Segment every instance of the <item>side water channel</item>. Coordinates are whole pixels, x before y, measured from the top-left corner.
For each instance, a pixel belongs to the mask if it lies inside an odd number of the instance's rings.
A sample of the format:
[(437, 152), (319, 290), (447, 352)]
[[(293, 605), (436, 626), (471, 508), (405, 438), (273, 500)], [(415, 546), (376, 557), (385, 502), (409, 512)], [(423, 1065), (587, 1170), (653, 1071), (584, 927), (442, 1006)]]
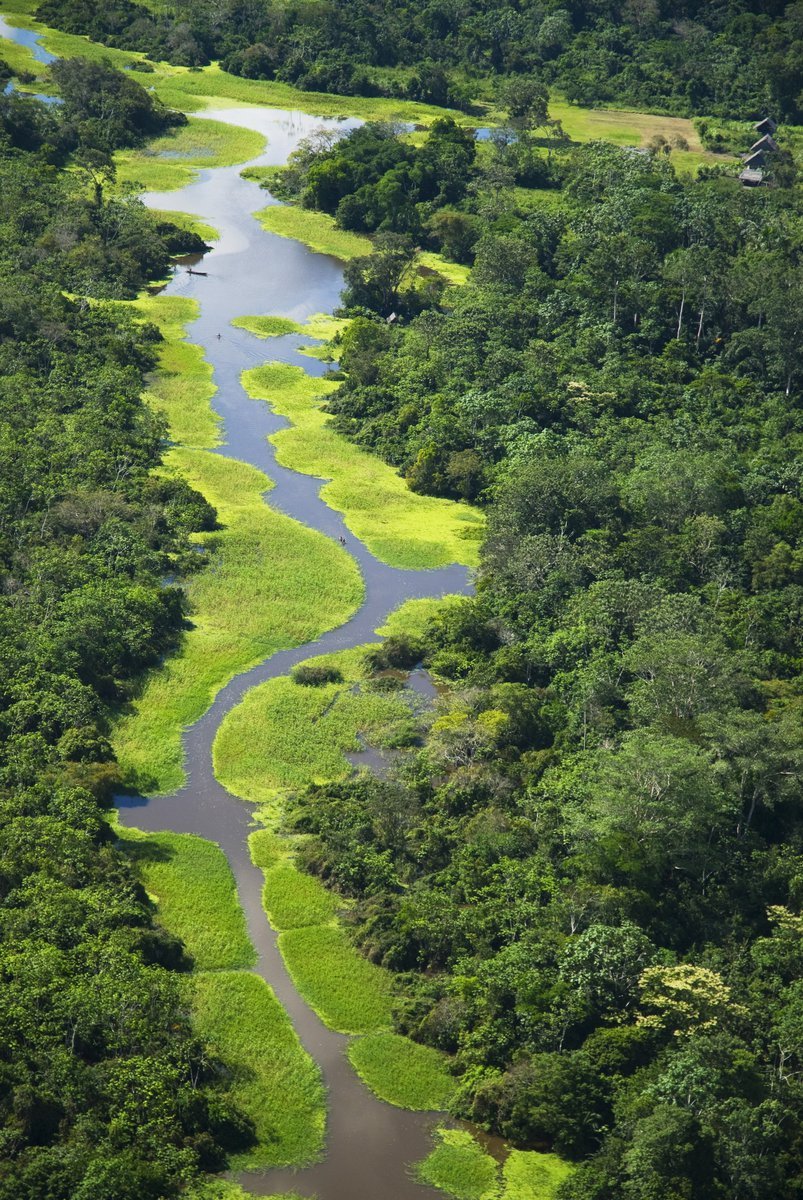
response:
[[(183, 190), (144, 198), (150, 206), (193, 212), (220, 230), (221, 238), (203, 261), (204, 277), (178, 272), (165, 291), (195, 297), (201, 314), (191, 328), (191, 341), (202, 346), (213, 367), (217, 392), (213, 402), (224, 421), (225, 444), (217, 452), (255, 465), (275, 480), (269, 503), (333, 539), (343, 535), (362, 572), (366, 593), (363, 605), (351, 620), (321, 637), (317, 642), (279, 653), (228, 683), (202, 718), (184, 734), (188, 782), (177, 794), (153, 798), (127, 797), (119, 802), (123, 823), (150, 831), (192, 832), (220, 844), (230, 862), (259, 960), (256, 971), (268, 982), (288, 1012), (306, 1049), (320, 1066), (329, 1095), (325, 1158), (307, 1169), (243, 1173), (237, 1179), (251, 1191), (264, 1195), (297, 1188), (322, 1200), (416, 1200), (437, 1194), (411, 1179), (408, 1167), (429, 1150), (431, 1117), (394, 1108), (375, 1098), (355, 1075), (345, 1055), (347, 1038), (328, 1030), (298, 994), (287, 972), (261, 905), (262, 876), (250, 861), (246, 838), (252, 826), (248, 806), (232, 796), (215, 779), (210, 748), (222, 719), (256, 683), (287, 674), (294, 664), (313, 654), (348, 648), (370, 640), (388, 613), (408, 598), (441, 595), (470, 589), (466, 569), (458, 566), (434, 571), (407, 571), (390, 568), (373, 557), (318, 495), (323, 481), (279, 466), (267, 436), (287, 423), (264, 404), (248, 398), (240, 383), (240, 371), (267, 357), (251, 335), (230, 325), (232, 317), (249, 314), (281, 315), (299, 321), (337, 306), (343, 275), (338, 261), (312, 252), (299, 243), (264, 232), (251, 214), (271, 199), (256, 183), (241, 179), (239, 167), (208, 170)], [(268, 140), (268, 152), (248, 165), (281, 164), (300, 139), (323, 124), (348, 129), (354, 122), (325, 122), (299, 113), (237, 108), (203, 114), (263, 132)], [(318, 376), (326, 367), (297, 350), (307, 339), (293, 335), (271, 340), (270, 358), (298, 364)]]

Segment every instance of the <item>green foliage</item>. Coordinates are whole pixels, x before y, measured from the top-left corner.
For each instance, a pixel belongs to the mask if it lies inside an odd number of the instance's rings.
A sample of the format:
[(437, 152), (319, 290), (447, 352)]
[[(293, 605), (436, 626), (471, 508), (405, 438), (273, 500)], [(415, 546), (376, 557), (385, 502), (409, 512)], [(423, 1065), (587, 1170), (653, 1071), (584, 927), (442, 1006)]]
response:
[(371, 1090), (382, 1099), (403, 1108), (424, 1111), (446, 1110), (455, 1090), (455, 1079), (448, 1073), (446, 1056), (434, 1049), (389, 1032), (377, 1032), (354, 1040), (348, 1048), (349, 1060), (356, 1071)]
[(497, 1173), (497, 1165), (492, 1157), (484, 1152), (468, 1131), (456, 1129), (443, 1128), (437, 1131), (441, 1142), (436, 1148), (418, 1167), (418, 1172), (423, 1182), (447, 1192), (458, 1200), (497, 1200), (499, 1193)]
[(312, 378), (300, 368), (279, 362), (244, 371), (243, 383), (251, 397), (268, 400), (275, 411), (291, 420), (292, 426), (271, 436), (279, 462), (293, 469), (328, 479), (321, 496), (334, 508), (343, 513), (350, 529), (381, 559), (400, 567), (436, 567), (455, 561), (469, 563), (476, 562), (477, 542), (482, 526), (482, 516), (467, 507), (414, 495), (397, 473), (371, 455), (361, 453), (334, 429), (320, 403), (337, 385), (329, 381)]
[(296, 927), (280, 934), (279, 944), (289, 972), (298, 990), (329, 1027), (343, 1033), (361, 1034), (388, 1028), (391, 1018), (390, 975), (360, 956), (349, 942), (343, 930), (334, 925)]
[(301, 1045), (288, 1017), (266, 982), (249, 972), (223, 972), (201, 974), (194, 979), (194, 1020), (197, 1031), (224, 1059), (229, 1073), (228, 1094), (239, 1109), (253, 1121), (256, 1143), (233, 1157), (232, 1164), (243, 1169), (256, 1169), (268, 1166), (305, 1163), (321, 1155), (325, 1117), (325, 1095), (318, 1068)]
[[(771, 105), (790, 117), (799, 114), (800, 70), (798, 55), (799, 17), (795, 7), (754, 2), (720, 12), (692, 1), (668, 6), (650, 1), (621, 4), (606, 0), (590, 5), (518, 7), (504, 0), (481, 4), (474, 0), (457, 13), (411, 3), (371, 5), (362, 0), (319, 14), (290, 3), (245, 11), (231, 1), (215, 8), (203, 2), (190, 9), (168, 3), (155, 7), (122, 0), (111, 10), (98, 0), (47, 0), (37, 11), (41, 19), (67, 31), (188, 66), (221, 60), (225, 68), (248, 80), (276, 80), (312, 91), (371, 97), (383, 91), (434, 104), (468, 108), (472, 97), (464, 80), (469, 73), (473, 89), (507, 75), (500, 97), (514, 119), (531, 112), (545, 84), (554, 86), (571, 101), (592, 104), (611, 103), (679, 112), (711, 111), (721, 116), (756, 116)], [(298, 27), (304, 29), (304, 46), (299, 47)]]
[(166, 791), (180, 783), (182, 776), (180, 733), (205, 710), (219, 688), (232, 676), (281, 647), (311, 640), (325, 628), (346, 619), (357, 603), (362, 585), (352, 560), (333, 542), (266, 506), (263, 497), (270, 484), (264, 475), (250, 466), (207, 452), (217, 441), (217, 424), (210, 407), (210, 371), (196, 347), (185, 345), (181, 324), (193, 312), (180, 297), (158, 297), (145, 303), (145, 312), (160, 315), (170, 342), (147, 399), (168, 415), (174, 437), (189, 444), (172, 448), (165, 459), (171, 476), (192, 482), (218, 512), (222, 529), (212, 529), (197, 538), (217, 568), (196, 574), (187, 590), (194, 624), (182, 641), (181, 651), (150, 677), (114, 729), (114, 744), (126, 783), (141, 789)]
[(198, 837), (171, 833), (147, 834), (134, 830), (120, 830), (120, 846), (137, 866), (140, 879), (156, 906), (159, 921), (182, 942), (198, 971), (229, 969), (251, 966), (255, 961), (255, 953), (247, 934), (243, 913), (238, 902), (231, 869), (219, 847)]
[[(0, 1109), (3, 1138), (0, 1191), (16, 1200), (68, 1200), (93, 1196), (171, 1197), (254, 1142), (252, 1123), (227, 1100), (221, 1066), (191, 1029), (186, 953), (176, 933), (161, 927), (131, 862), (106, 819), (105, 807), (120, 782), (109, 739), (111, 713), (134, 692), (140, 676), (178, 645), (185, 619), (184, 592), (164, 578), (188, 575), (198, 564), (189, 538), (215, 524), (215, 511), (184, 481), (159, 474), (166, 425), (142, 400), (144, 377), (155, 365), (159, 333), (122, 306), (86, 297), (128, 297), (167, 266), (167, 249), (150, 214), (133, 199), (107, 200), (100, 176), (88, 198), (84, 170), (59, 172), (60, 147), (44, 138), (66, 128), (60, 115), (40, 119), (36, 101), (10, 101), (1, 112), (5, 134), (0, 140), (0, 630), (4, 678), (0, 698), (0, 994), (0, 1038), (5, 1049)], [(207, 857), (212, 888), (199, 898), (195, 869), (201, 846), (167, 838), (150, 864), (166, 920), (188, 933), (192, 951), (209, 961), (252, 955), (219, 851)], [(227, 946), (195, 925), (204, 902), (209, 919), (227, 911)], [(105, 73), (99, 83), (111, 96), (116, 86)]]

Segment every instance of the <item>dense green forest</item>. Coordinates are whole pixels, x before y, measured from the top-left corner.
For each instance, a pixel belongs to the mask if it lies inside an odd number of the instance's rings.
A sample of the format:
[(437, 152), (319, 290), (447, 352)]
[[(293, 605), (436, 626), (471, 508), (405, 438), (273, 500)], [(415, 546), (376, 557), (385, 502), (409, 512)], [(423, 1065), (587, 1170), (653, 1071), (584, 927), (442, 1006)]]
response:
[[(343, 384), (329, 404), (339, 428), (399, 466), (418, 491), (481, 499), (490, 514), (476, 597), (444, 612), (420, 643), (392, 637), (374, 657), (377, 669), (408, 666), (422, 658), (449, 687), (423, 742), (388, 778), (311, 788), (295, 802), (292, 826), (306, 835), (304, 865), (356, 902), (353, 931), (366, 953), (399, 973), (398, 1029), (453, 1054), (461, 1082), (455, 1110), (522, 1145), (550, 1147), (584, 1164), (560, 1192), (568, 1200), (797, 1197), (800, 1189), (803, 1041), (800, 941), (803, 867), (800, 641), (803, 577), (801, 477), (800, 198), (794, 185), (748, 191), (718, 170), (698, 179), (678, 178), (666, 158), (590, 143), (550, 164), (553, 188), (526, 203), (510, 188), (531, 154), (527, 137), (501, 140), (482, 158), (447, 121), (416, 151), (384, 127), (365, 127), (333, 145), (310, 142), (294, 156), (282, 186), (351, 227), (379, 230), (376, 255), (349, 263), (344, 301), (356, 317), (342, 341)], [(418, 238), (475, 263), (468, 285), (439, 294), (404, 282)]]
[(791, 118), (800, 116), (800, 95), (803, 84), (803, 4), (753, 0), (732, 4), (663, 0), (537, 0), (426, 4), (344, 0), (311, 4), (304, 0), (196, 2), (169, 0), (154, 10), (133, 0), (44, 0), (38, 11), (41, 20), (69, 32), (89, 34), (95, 40), (187, 66), (219, 60), (228, 71), (256, 79), (281, 79), (308, 90), (368, 95), (399, 94), (430, 103), (469, 107), (490, 76), (533, 74), (574, 101), (664, 108), (679, 114), (702, 113), (733, 117), (759, 115), (770, 107)]
[[(0, 1196), (9, 1200), (147, 1200), (176, 1195), (203, 1170), (220, 1168), (228, 1148), (249, 1142), (249, 1126), (214, 1090), (220, 1066), (193, 1034), (181, 974), (189, 965), (179, 942), (153, 923), (153, 907), (117, 845), (106, 814), (117, 776), (107, 735), (109, 713), (129, 696), (139, 673), (177, 645), (185, 620), (182, 591), (164, 580), (199, 563), (187, 534), (214, 524), (215, 512), (184, 482), (152, 473), (161, 458), (165, 427), (140, 400), (143, 376), (154, 365), (156, 330), (136, 323), (118, 301), (165, 273), (169, 252), (184, 235), (155, 221), (138, 201), (103, 194), (112, 172), (109, 149), (134, 143), (170, 117), (130, 80), (108, 69), (74, 61), (57, 68), (66, 103), (58, 110), (13, 96), (0, 97), (0, 636), (3, 667), (0, 698)], [(55, 166), (70, 149), (75, 170)]]
[[(731, 164), (679, 176), (660, 142), (644, 152), (597, 142), (571, 147), (546, 112), (548, 84), (571, 97), (744, 117), (767, 110), (798, 117), (803, 6), (613, 4), (170, 6), (46, 2), (39, 14), (54, 25), (185, 64), (220, 57), (234, 72), (347, 92), (382, 90), (468, 106), (490, 77), (511, 122), (482, 144), (447, 118), (419, 137), (383, 124), (306, 140), (269, 184), (276, 194), (373, 237), (373, 253), (346, 264), (337, 389), (327, 403), (335, 428), (397, 468), (415, 492), (476, 503), (489, 516), (475, 596), (445, 606), (420, 637), (393, 635), (368, 653), (378, 690), (422, 660), (441, 686), (435, 710), (406, 727), (403, 750), (388, 773), (302, 788), (290, 799), (285, 831), (300, 835), (300, 863), (342, 898), (350, 935), (366, 956), (394, 972), (396, 1030), (448, 1054), (458, 1087), (452, 1110), (521, 1147), (553, 1150), (578, 1166), (558, 1194), (564, 1200), (798, 1200), (803, 1176), (803, 768), (801, 451), (803, 204), (786, 133), (762, 189), (740, 188)], [(0, 1200), (155, 1200), (180, 1194), (253, 1136), (249, 1124), (220, 1094), (225, 1068), (191, 1031), (183, 946), (155, 923), (152, 905), (117, 846), (107, 811), (118, 778), (108, 728), (142, 675), (179, 646), (188, 615), (179, 580), (202, 566), (189, 534), (214, 527), (216, 512), (185, 483), (159, 472), (166, 428), (139, 397), (160, 336), (119, 303), (166, 273), (171, 253), (199, 246), (114, 185), (113, 153), (183, 121), (125, 74), (75, 59), (53, 67), (64, 105), (0, 95), (0, 634), (5, 671), (0, 686)], [(416, 266), (422, 246), (473, 268), (467, 285), (451, 286)]]

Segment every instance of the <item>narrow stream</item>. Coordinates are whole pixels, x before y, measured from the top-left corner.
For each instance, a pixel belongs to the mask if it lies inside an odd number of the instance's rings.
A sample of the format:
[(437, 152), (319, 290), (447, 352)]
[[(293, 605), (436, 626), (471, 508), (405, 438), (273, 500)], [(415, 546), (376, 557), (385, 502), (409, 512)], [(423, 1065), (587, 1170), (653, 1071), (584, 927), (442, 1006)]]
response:
[[(216, 227), (222, 236), (203, 262), (204, 277), (179, 272), (165, 290), (197, 298), (201, 311), (189, 335), (212, 363), (217, 390), (213, 403), (223, 418), (226, 443), (216, 452), (255, 464), (276, 482), (269, 503), (332, 538), (343, 536), (362, 573), (366, 591), (364, 604), (351, 620), (312, 643), (279, 653), (229, 682), (206, 713), (184, 736), (188, 779), (183, 789), (167, 797), (121, 797), (120, 814), (123, 823), (151, 831), (192, 832), (220, 844), (229, 860), (259, 959), (256, 969), (284, 1004), (304, 1045), (321, 1068), (328, 1091), (328, 1120), (325, 1158), (308, 1169), (242, 1173), (236, 1177), (248, 1190), (262, 1195), (294, 1189), (323, 1200), (419, 1200), (440, 1195), (412, 1180), (408, 1167), (428, 1153), (433, 1116), (396, 1109), (375, 1098), (355, 1075), (344, 1054), (348, 1039), (329, 1031), (300, 997), (288, 975), (261, 904), (262, 876), (250, 861), (246, 840), (251, 826), (249, 806), (230, 796), (214, 777), (210, 749), (221, 720), (253, 685), (287, 673), (294, 664), (312, 654), (352, 647), (372, 638), (374, 629), (405, 599), (469, 591), (468, 572), (459, 566), (429, 571), (396, 570), (381, 563), (347, 530), (339, 514), (328, 508), (318, 495), (322, 481), (279, 466), (267, 436), (287, 423), (263, 404), (249, 399), (239, 383), (242, 369), (269, 358), (296, 363), (318, 376), (325, 365), (297, 352), (306, 339), (296, 335), (272, 339), (268, 350), (250, 334), (229, 325), (233, 316), (268, 313), (303, 321), (314, 313), (335, 308), (343, 282), (340, 262), (263, 231), (251, 214), (271, 201), (266, 191), (240, 177), (240, 167), (207, 170), (184, 190), (144, 198), (150, 206), (193, 212)], [(282, 163), (301, 137), (324, 124), (349, 129), (355, 122), (326, 122), (297, 113), (236, 107), (203, 115), (261, 131), (268, 139), (268, 151), (253, 164)]]

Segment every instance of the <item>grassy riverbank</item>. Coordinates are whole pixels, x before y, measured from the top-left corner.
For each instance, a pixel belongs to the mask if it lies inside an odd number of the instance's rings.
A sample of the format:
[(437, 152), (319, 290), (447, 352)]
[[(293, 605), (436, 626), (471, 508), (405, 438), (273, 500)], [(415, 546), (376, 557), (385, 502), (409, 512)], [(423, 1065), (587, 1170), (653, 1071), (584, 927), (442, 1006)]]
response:
[(218, 422), (211, 409), (212, 381), (201, 351), (183, 341), (177, 330), (192, 310), (174, 297), (154, 297), (137, 303), (148, 320), (161, 315), (166, 339), (148, 399), (168, 417), (171, 439), (182, 443), (167, 453), (164, 470), (179, 472), (217, 508), (219, 528), (195, 538), (211, 561), (186, 584), (192, 623), (179, 652), (148, 677), (140, 693), (114, 729), (113, 741), (127, 785), (150, 792), (167, 792), (183, 782), (181, 731), (205, 711), (220, 688), (233, 676), (280, 649), (308, 641), (347, 619), (363, 598), (362, 582), (353, 560), (333, 541), (272, 509), (262, 499), (272, 482), (254, 467), (207, 452), (219, 441)]
[(418, 1165), (417, 1171), (422, 1181), (440, 1189), (459, 1200), (554, 1200), (559, 1186), (571, 1173), (572, 1165), (551, 1154), (511, 1150), (501, 1169), (496, 1159), (486, 1152), (468, 1131), (456, 1129), (439, 1129), (440, 1143), (426, 1159)]
[(372, 253), (371, 240), (365, 236), (339, 228), (329, 214), (310, 209), (303, 209), (292, 205), (274, 204), (266, 207), (255, 214), (264, 229), (280, 236), (300, 241), (315, 252), (330, 255), (345, 261)]
[(266, 144), (265, 137), (254, 131), (211, 119), (190, 117), (186, 125), (170, 130), (141, 149), (119, 152), (115, 157), (118, 184), (141, 185), (144, 190), (162, 192), (181, 188), (195, 179), (200, 169), (233, 166), (262, 154)]
[(291, 420), (292, 426), (271, 436), (280, 463), (294, 470), (327, 479), (320, 493), (328, 505), (342, 513), (349, 529), (379, 558), (393, 566), (409, 568), (432, 568), (456, 562), (475, 566), (484, 522), (478, 510), (461, 503), (413, 493), (395, 469), (337, 433), (321, 406), (338, 384), (308, 376), (300, 367), (275, 362), (243, 372), (242, 383), (251, 398), (269, 401), (273, 410)]
[(268, 1166), (302, 1165), (322, 1152), (326, 1100), (318, 1069), (300, 1043), (286, 1013), (264, 980), (245, 969), (253, 965), (257, 957), (249, 938), (229, 865), (220, 847), (196, 836), (165, 832), (156, 834), (118, 828), (120, 844), (136, 865), (140, 879), (156, 905), (159, 923), (183, 942), (196, 967), (189, 984), (195, 1030), (226, 1064), (226, 1089), (237, 1106), (255, 1122), (256, 1144), (233, 1160), (232, 1166), (255, 1169)]
[(167, 832), (145, 833), (135, 829), (119, 828), (120, 846), (136, 864), (144, 886), (156, 904), (160, 923), (182, 940), (198, 971), (229, 970), (254, 966), (256, 955), (247, 933), (244, 915), (237, 899), (233, 876), (225, 856), (218, 846), (197, 836)]
[(255, 1122), (257, 1146), (232, 1158), (234, 1169), (256, 1169), (269, 1166), (300, 1165), (317, 1157), (323, 1149), (325, 1118), (325, 1095), (318, 1068), (302, 1047), (284, 1009), (264, 980), (249, 972), (204, 973), (195, 978), (194, 1021), (198, 1034), (217, 1050), (231, 1074), (230, 1090), (234, 1101)]
[(357, 734), (365, 735), (370, 745), (385, 744), (410, 716), (410, 707), (399, 694), (364, 690), (366, 678), (362, 648), (311, 658), (305, 663), (338, 671), (341, 680), (313, 687), (297, 683), (289, 676), (273, 679), (252, 689), (222, 721), (214, 741), (213, 758), (216, 775), (231, 793), (253, 802), (270, 803), (285, 790), (345, 778), (353, 771), (346, 754), (362, 748)]
[(396, 1106), (418, 1111), (445, 1111), (455, 1090), (456, 1080), (447, 1070), (448, 1057), (432, 1047), (420, 1045), (395, 1033), (380, 1031), (355, 1039), (349, 1046), (348, 1055), (353, 1068), (371, 1090), (382, 1099)]
[(207, 243), (212, 243), (220, 238), (220, 232), (213, 226), (194, 214), (171, 210), (153, 210), (156, 216), (175, 225), (179, 228), (195, 234), (200, 237)]

